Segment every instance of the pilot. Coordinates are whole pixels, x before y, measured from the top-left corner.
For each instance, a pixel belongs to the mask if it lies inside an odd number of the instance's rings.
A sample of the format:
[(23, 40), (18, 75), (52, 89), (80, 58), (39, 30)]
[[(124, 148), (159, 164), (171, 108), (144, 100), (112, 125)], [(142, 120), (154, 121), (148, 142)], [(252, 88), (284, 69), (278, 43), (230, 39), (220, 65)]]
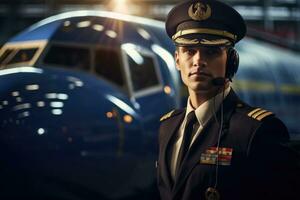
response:
[(187, 88), (189, 95), (185, 108), (172, 111), (162, 116), (159, 134), (159, 158), (157, 162), (157, 179), (161, 200), (206, 200), (284, 199), (292, 198), (294, 194), (293, 190), (296, 186), (291, 178), (292, 172), (300, 173), (291, 169), (291, 153), (285, 144), (290, 140), (286, 125), (271, 112), (262, 108), (252, 107), (240, 100), (233, 90), (230, 85), (233, 77), (238, 69), (239, 58), (238, 53), (234, 47), (246, 34), (246, 25), (241, 15), (234, 9), (221, 1), (213, 0), (188, 0), (176, 5), (169, 13), (166, 20), (166, 31), (176, 46), (175, 57), (176, 67), (179, 71), (183, 82)]

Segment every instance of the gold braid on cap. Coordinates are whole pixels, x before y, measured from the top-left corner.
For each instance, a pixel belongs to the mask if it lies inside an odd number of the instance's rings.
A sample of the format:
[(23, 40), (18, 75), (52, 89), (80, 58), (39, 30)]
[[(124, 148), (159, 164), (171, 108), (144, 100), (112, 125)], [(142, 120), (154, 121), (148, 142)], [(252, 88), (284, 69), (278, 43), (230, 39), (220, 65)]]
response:
[(229, 32), (220, 30), (204, 28), (193, 28), (195, 29), (180, 30), (175, 34), (172, 36), (172, 40), (174, 41), (179, 37), (186, 35), (193, 34), (205, 34), (221, 36), (226, 37), (231, 39), (235, 42), (237, 38), (237, 36)]

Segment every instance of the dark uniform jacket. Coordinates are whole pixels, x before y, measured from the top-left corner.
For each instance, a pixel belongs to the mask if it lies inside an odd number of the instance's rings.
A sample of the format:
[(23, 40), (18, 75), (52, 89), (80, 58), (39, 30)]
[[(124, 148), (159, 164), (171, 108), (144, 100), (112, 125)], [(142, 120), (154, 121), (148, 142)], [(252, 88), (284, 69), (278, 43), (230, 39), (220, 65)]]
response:
[[(185, 115), (185, 109), (177, 110), (162, 116), (159, 137), (159, 158), (157, 164), (157, 180), (161, 198), (163, 200), (198, 200), (205, 199), (205, 191), (210, 187), (214, 187), (217, 181), (216, 191), (217, 189), (221, 200), (250, 199), (291, 199), (295, 194), (295, 190), (297, 187), (294, 177), (300, 177), (299, 172), (295, 169), (290, 157), (291, 153), (289, 149), (284, 145), (289, 139), (288, 131), (284, 124), (270, 112), (257, 108), (250, 107), (238, 99), (238, 98), (232, 89), (223, 102), (223, 127), (219, 147), (232, 150), (231, 156), (225, 156), (226, 162), (219, 162), (216, 180), (216, 169), (217, 165), (213, 162), (209, 163), (204, 163), (203, 156), (209, 154), (211, 149), (216, 149), (218, 141), (219, 131), (220, 127), (217, 121), (212, 117), (194, 142), (187, 154), (180, 169), (177, 171), (175, 180), (173, 181), (170, 174), (170, 158), (173, 147), (174, 139)], [(217, 112), (217, 118), (220, 122), (220, 108)]]

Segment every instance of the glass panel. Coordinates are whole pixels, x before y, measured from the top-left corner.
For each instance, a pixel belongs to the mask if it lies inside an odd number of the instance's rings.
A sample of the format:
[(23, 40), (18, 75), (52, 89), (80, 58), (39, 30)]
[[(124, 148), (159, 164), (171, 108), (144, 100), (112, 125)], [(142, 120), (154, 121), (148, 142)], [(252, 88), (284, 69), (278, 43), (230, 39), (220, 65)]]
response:
[(90, 66), (90, 57), (89, 50), (84, 48), (76, 47), (69, 47), (65, 46), (53, 45), (49, 50), (47, 54), (44, 59), (44, 63), (58, 65), (73, 69), (85, 70), (85, 71), (89, 70)]
[(29, 49), (21, 49), (15, 54), (11, 60), (6, 63), (7, 64), (12, 64), (25, 62), (29, 62), (33, 57), (37, 51), (38, 48), (33, 48)]
[(124, 72), (122, 70), (120, 56), (116, 50), (110, 49), (97, 49), (95, 55), (95, 70), (97, 74), (114, 83), (121, 87), (124, 86), (124, 80), (123, 76)]
[(134, 91), (137, 91), (151, 87), (159, 84), (158, 78), (155, 69), (154, 62), (153, 58), (148, 56), (142, 55), (140, 55), (142, 59), (141, 60), (140, 58), (138, 62), (134, 60), (133, 60), (131, 56), (128, 56), (129, 61), (129, 65), (133, 86)]

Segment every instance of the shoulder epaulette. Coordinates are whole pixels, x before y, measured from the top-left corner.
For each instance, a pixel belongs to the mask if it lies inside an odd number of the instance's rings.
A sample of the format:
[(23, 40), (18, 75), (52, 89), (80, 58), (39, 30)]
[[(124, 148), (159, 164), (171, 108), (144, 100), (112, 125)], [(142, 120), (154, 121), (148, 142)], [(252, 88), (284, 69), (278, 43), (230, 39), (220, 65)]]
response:
[(257, 120), (260, 121), (268, 116), (273, 115), (275, 115), (272, 112), (265, 110), (261, 108), (256, 108), (252, 110), (247, 114), (247, 115), (252, 118)]
[(164, 115), (160, 118), (160, 121), (162, 121), (171, 117), (175, 110), (173, 110)]

